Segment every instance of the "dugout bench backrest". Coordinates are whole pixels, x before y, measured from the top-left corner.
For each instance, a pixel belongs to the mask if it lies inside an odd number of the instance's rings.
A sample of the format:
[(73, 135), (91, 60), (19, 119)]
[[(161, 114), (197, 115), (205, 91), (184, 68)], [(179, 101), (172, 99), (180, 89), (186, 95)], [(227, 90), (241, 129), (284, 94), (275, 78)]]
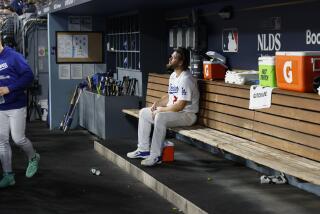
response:
[[(200, 101), (200, 110), (195, 128), (189, 127), (174, 128), (173, 130), (187, 136), (215, 146), (223, 150), (227, 151), (277, 170), (285, 172), (297, 177), (319, 185), (320, 179), (320, 95), (314, 94), (300, 93), (274, 89), (272, 96), (272, 105), (270, 109), (254, 110), (249, 110), (249, 95), (250, 87), (230, 84), (227, 84), (222, 81), (211, 81), (199, 80), (199, 87), (201, 96)], [(151, 106), (153, 102), (167, 93), (169, 75), (150, 73), (148, 81), (146, 101), (146, 106)], [(123, 111), (127, 113), (137, 117), (137, 111)], [(220, 133), (227, 133), (226, 135)]]

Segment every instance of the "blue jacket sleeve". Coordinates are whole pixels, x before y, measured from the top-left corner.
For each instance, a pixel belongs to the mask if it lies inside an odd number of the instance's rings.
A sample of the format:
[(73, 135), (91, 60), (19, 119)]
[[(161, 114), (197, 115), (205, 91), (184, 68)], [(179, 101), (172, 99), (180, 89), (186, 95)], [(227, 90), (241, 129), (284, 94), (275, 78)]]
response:
[(8, 86), (10, 92), (16, 91), (19, 90), (25, 90), (32, 82), (34, 78), (33, 72), (32, 71), (30, 67), (27, 63), (24, 57), (20, 54), (16, 53), (14, 59), (14, 69), (16, 73), (17, 71), (18, 76), (17, 81), (9, 85)]

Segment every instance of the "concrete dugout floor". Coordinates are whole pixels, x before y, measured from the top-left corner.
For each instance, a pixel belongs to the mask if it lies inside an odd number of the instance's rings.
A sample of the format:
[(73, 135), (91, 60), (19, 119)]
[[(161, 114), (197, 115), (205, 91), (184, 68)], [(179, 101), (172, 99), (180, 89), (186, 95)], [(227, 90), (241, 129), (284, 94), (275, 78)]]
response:
[[(28, 124), (27, 134), (32, 141), (36, 149), (41, 155), (40, 169), (38, 174), (28, 180), (24, 175), (27, 162), (24, 153), (17, 148), (13, 146), (13, 168), (16, 175), (16, 185), (5, 189), (0, 189), (0, 214), (47, 214), (51, 213), (60, 214), (69, 214), (74, 213), (79, 214), (86, 213), (91, 214), (100, 213), (121, 214), (128, 213), (132, 214), (137, 213), (177, 213), (175, 207), (150, 189), (95, 152), (93, 148), (93, 138), (84, 131), (72, 131), (68, 134), (64, 134), (59, 131), (49, 132), (45, 124), (38, 122), (33, 122)], [(91, 167), (99, 168), (102, 172), (102, 176), (93, 176), (90, 171)]]
[[(145, 179), (146, 176), (134, 170), (135, 166), (148, 174), (153, 178), (187, 200), (191, 202), (201, 209), (201, 213), (226, 214), (318, 214), (320, 210), (320, 198), (315, 195), (286, 184), (284, 185), (260, 184), (260, 178), (261, 174), (240, 164), (213, 155), (185, 143), (176, 143), (175, 148), (175, 161), (171, 163), (166, 163), (153, 167), (144, 167), (140, 165), (141, 159), (130, 159), (126, 157), (126, 153), (135, 149), (137, 144), (136, 140), (111, 140), (96, 142), (104, 148), (105, 148), (104, 155), (112, 161), (119, 157), (115, 162), (126, 171), (128, 168), (130, 173), (149, 185), (152, 179)], [(163, 197), (166, 197), (171, 191), (166, 190)], [(161, 188), (158, 188), (160, 193), (164, 192)], [(122, 162), (128, 162), (132, 167)], [(191, 211), (187, 212), (194, 214), (195, 210)], [(182, 202), (180, 207), (185, 207)], [(152, 184), (156, 187), (160, 184)], [(101, 149), (99, 145), (97, 152)], [(110, 154), (110, 150), (114, 155)]]
[[(33, 122), (28, 125), (28, 136), (32, 140), (37, 151), (41, 154), (40, 171), (34, 178), (28, 179), (24, 176), (27, 161), (25, 156), (17, 147), (13, 147), (13, 164), (16, 175), (16, 186), (0, 190), (0, 214), (42, 214), (53, 213), (64, 214), (75, 213), (79, 214), (86, 213), (140, 213), (179, 213), (178, 209), (140, 182), (97, 153), (93, 148), (93, 137), (85, 131), (72, 131), (67, 134), (57, 131), (49, 132), (43, 123)], [(132, 165), (141, 169), (157, 180), (196, 205), (208, 213), (221, 214), (269, 214), (273, 213), (308, 214), (319, 213), (320, 207), (320, 197), (288, 185), (262, 185), (258, 182), (261, 174), (234, 162), (219, 158), (186, 144), (180, 143), (176, 145), (175, 161), (170, 164), (165, 164), (155, 167), (140, 167), (140, 160), (132, 160), (125, 157), (126, 153), (134, 149), (136, 145), (136, 140), (119, 141), (119, 140), (101, 142), (111, 151)], [(102, 176), (93, 176), (89, 170), (93, 167), (99, 168), (102, 172)]]

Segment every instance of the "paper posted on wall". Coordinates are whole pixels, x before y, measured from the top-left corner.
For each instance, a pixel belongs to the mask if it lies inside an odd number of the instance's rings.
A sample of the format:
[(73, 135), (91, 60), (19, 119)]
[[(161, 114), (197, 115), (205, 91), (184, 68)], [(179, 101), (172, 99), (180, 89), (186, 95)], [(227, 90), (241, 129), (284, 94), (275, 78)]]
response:
[(249, 109), (256, 109), (269, 108), (271, 107), (272, 93), (273, 88), (269, 87), (264, 87), (257, 85), (252, 85), (250, 88), (250, 96)]

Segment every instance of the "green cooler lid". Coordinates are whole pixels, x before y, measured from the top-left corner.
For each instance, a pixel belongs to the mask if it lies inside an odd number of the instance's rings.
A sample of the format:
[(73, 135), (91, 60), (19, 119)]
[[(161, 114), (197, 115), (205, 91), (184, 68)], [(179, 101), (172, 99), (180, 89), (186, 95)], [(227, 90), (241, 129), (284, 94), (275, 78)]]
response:
[(258, 60), (258, 64), (261, 65), (275, 65), (275, 57), (273, 56), (261, 56), (263, 57), (259, 57)]

